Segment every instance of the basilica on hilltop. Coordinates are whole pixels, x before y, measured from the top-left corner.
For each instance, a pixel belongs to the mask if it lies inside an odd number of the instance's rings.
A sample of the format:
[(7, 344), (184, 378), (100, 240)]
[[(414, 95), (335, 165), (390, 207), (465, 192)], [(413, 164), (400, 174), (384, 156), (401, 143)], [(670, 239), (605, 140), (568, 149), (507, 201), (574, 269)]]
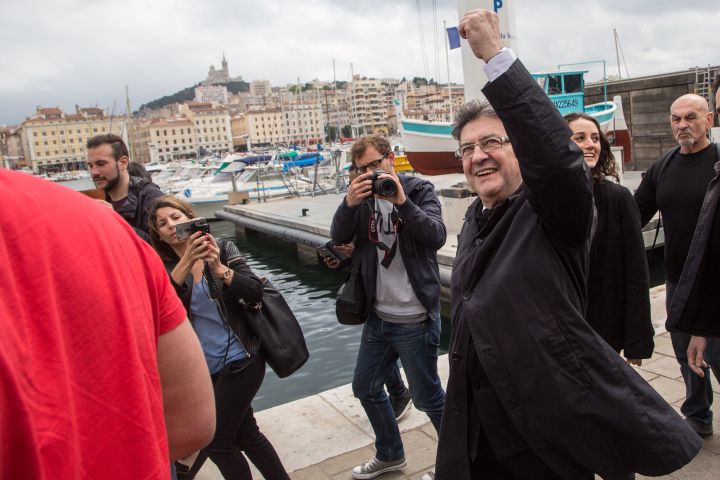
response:
[(221, 65), (221, 69), (216, 69), (214, 65), (210, 65), (207, 78), (201, 83), (204, 86), (221, 84), (225, 85), (230, 82), (236, 81), (238, 82), (243, 81), (241, 76), (236, 77), (234, 78), (230, 77), (228, 64), (223, 51), (223, 55)]

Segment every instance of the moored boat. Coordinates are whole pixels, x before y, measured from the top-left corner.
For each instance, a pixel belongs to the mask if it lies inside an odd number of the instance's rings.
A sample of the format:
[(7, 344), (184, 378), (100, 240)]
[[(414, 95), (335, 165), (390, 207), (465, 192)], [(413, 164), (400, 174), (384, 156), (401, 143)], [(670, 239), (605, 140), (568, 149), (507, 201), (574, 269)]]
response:
[[(453, 156), (458, 144), (451, 134), (452, 126), (451, 122), (432, 122), (406, 119), (402, 118), (400, 122), (403, 141), (408, 158), (414, 169), (422, 174), (433, 175), (452, 173), (462, 173), (462, 164)], [(584, 71), (559, 71), (555, 72), (533, 74), (534, 78), (549, 97), (561, 114), (583, 111), (597, 119), (604, 133), (611, 129), (617, 136), (623, 130), (613, 122), (617, 106), (615, 102), (609, 101), (585, 106), (584, 100)]]

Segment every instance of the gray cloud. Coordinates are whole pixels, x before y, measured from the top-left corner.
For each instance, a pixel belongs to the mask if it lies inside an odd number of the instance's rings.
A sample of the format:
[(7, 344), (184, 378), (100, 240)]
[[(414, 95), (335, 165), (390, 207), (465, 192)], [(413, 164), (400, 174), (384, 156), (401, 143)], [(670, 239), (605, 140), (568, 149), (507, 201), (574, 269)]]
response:
[[(245, 80), (268, 79), (276, 86), (316, 78), (332, 80), (332, 59), (336, 61), (337, 79), (348, 81), (351, 61), (357, 74), (379, 77), (425, 76), (415, 1), (368, 0), (361, 2), (344, 0), (266, 1), (217, 0), (209, 3), (196, 0), (106, 0), (91, 2), (80, 0), (29, 0), (4, 3), (0, 17), (0, 43), (4, 46), (0, 61), (0, 124), (15, 124), (34, 113), (35, 105), (60, 106), (71, 111), (74, 104), (111, 107), (116, 100), (119, 112), (124, 112), (124, 87), (128, 84), (134, 107), (203, 80), (211, 63), (218, 67), (223, 50), (229, 62), (232, 75), (242, 75)], [(594, 0), (582, 2), (524, 0), (518, 5), (517, 30), (520, 56), (531, 70), (556, 68), (556, 64), (606, 59), (609, 74), (617, 71), (612, 29), (617, 27), (630, 74), (641, 75), (720, 63), (720, 55), (710, 25), (720, 25), (720, 11), (711, 0), (699, 0), (690, 5), (668, 0)], [(438, 49), (440, 58), (436, 63), (433, 44), (432, 1), (421, 0), (429, 76), (446, 81), (444, 50)], [(437, 1), (437, 20), (455, 24), (458, 17), (456, 0)], [(462, 79), (459, 51), (449, 53), (453, 81)], [(443, 42), (442, 27), (438, 25), (439, 43)], [(592, 75), (598, 76), (597, 67), (589, 66)]]

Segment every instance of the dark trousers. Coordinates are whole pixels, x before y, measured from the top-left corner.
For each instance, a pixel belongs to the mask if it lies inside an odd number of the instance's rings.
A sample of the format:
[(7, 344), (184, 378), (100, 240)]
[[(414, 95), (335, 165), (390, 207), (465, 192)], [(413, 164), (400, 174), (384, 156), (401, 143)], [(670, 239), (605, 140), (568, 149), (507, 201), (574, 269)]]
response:
[(252, 478), (249, 466), (242, 452), (249, 458), (266, 480), (284, 480), (289, 478), (274, 448), (265, 436), (260, 432), (253, 414), (251, 402), (261, 385), (265, 374), (265, 361), (260, 353), (246, 367), (239, 371), (227, 367), (212, 376), (215, 396), (217, 425), (215, 436), (205, 450), (211, 460), (215, 463), (226, 480), (248, 480)]

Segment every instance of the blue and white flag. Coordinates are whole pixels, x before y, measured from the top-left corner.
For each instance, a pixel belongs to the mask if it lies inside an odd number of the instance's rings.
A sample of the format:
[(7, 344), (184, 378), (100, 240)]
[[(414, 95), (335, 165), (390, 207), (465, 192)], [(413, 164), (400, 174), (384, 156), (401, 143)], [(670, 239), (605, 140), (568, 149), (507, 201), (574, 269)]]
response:
[(449, 48), (451, 49), (460, 48), (460, 39), (459, 32), (457, 27), (451, 27), (447, 28), (447, 32), (449, 43)]

